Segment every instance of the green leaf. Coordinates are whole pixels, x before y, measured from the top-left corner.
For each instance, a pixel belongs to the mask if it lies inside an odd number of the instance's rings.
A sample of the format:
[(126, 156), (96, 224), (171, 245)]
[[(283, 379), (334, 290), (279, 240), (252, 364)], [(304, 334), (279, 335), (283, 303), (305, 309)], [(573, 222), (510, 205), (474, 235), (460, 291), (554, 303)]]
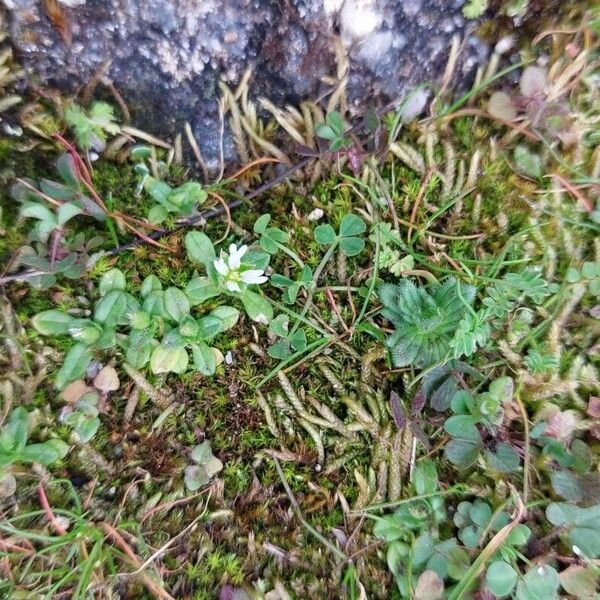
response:
[(320, 244), (325, 245), (329, 245), (335, 241), (337, 237), (335, 231), (331, 225), (327, 224), (323, 224), (316, 227), (314, 231), (314, 236), (316, 241)]
[[(531, 535), (531, 531), (525, 524), (519, 524), (513, 528), (505, 540), (505, 544), (514, 547), (519, 547), (525, 545), (528, 541)], [(500, 526), (493, 528), (497, 530), (501, 528)], [(500, 525), (504, 526), (505, 522)]]
[(103, 331), (100, 325), (88, 319), (74, 319), (71, 324), (69, 331), (70, 335), (76, 340), (84, 343), (89, 346), (95, 343), (102, 335)]
[(449, 418), (445, 421), (444, 426), (445, 431), (454, 438), (462, 439), (470, 441), (476, 441), (480, 440), (480, 436), (479, 432), (475, 426), (475, 418), (470, 415), (457, 415)]
[(344, 127), (343, 120), (341, 114), (337, 111), (333, 111), (328, 113), (326, 118), (327, 122), (334, 130), (338, 134), (344, 134)]
[[(377, 293), (384, 306), (381, 314), (395, 325), (395, 332), (387, 338), (386, 345), (390, 350), (393, 363), (396, 367), (410, 366), (427, 367), (437, 363), (444, 363), (450, 354), (451, 342), (462, 318), (468, 311), (467, 305), (472, 304), (475, 296), (475, 288), (462, 284), (458, 287), (456, 279), (448, 278), (441, 284), (431, 284), (427, 286), (418, 286), (411, 280), (403, 279), (397, 285), (385, 284), (379, 287)], [(462, 299), (458, 293), (460, 288)]]
[(357, 236), (363, 234), (366, 230), (366, 224), (363, 219), (358, 216), (354, 214), (346, 214), (342, 219), (340, 227), (340, 236), (345, 237)]
[(81, 214), (83, 211), (79, 205), (72, 203), (68, 202), (59, 207), (58, 213), (58, 224), (62, 226), (68, 222), (72, 218), (77, 215)]
[(30, 462), (39, 463), (46, 466), (64, 458), (69, 450), (69, 446), (59, 439), (52, 439), (42, 443), (30, 444), (23, 449), (19, 454), (19, 462)]
[(128, 303), (128, 295), (121, 290), (111, 290), (104, 297), (100, 299), (96, 305), (94, 313), (94, 320), (107, 326), (112, 327), (118, 324), (122, 319), (127, 309)]
[(209, 441), (205, 441), (193, 448), (191, 455), (191, 457), (194, 462), (204, 467), (209, 475), (212, 476), (221, 471), (223, 467), (223, 463), (217, 458), (213, 454)]
[(447, 444), (444, 450), (445, 456), (460, 469), (465, 469), (472, 465), (478, 458), (481, 448), (481, 442), (466, 440), (452, 439)]
[(467, 548), (472, 549), (476, 548), (479, 545), (482, 532), (480, 528), (471, 525), (460, 530), (458, 536), (461, 541)]
[(597, 558), (600, 554), (600, 504), (585, 508), (576, 507), (563, 503), (551, 503), (546, 510), (546, 515), (549, 521), (554, 525), (562, 528), (562, 535), (567, 537), (571, 546), (577, 546), (588, 558)]
[(184, 291), (190, 301), (192, 306), (195, 306), (201, 304), (207, 300), (220, 294), (220, 290), (218, 286), (213, 283), (208, 277), (193, 277), (188, 283)]
[[(30, 415), (24, 407), (18, 407), (11, 412), (8, 421), (0, 431), (0, 466), (2, 463), (2, 454), (6, 454), (11, 455), (15, 454), (24, 448), (27, 442), (29, 431), (29, 421)], [(13, 461), (7, 461), (3, 464), (9, 464)]]
[(165, 318), (169, 317), (168, 316), (165, 309), (164, 298), (164, 291), (160, 290), (156, 290), (149, 292), (145, 298), (142, 306), (143, 310), (152, 316), (159, 316)]
[(126, 281), (125, 276), (118, 268), (113, 268), (104, 274), (101, 279), (99, 285), (99, 291), (101, 296), (105, 296), (109, 291), (116, 290), (125, 290), (126, 286)]
[(39, 183), (40, 190), (47, 196), (56, 200), (68, 203), (74, 201), (77, 197), (78, 191), (72, 187), (53, 181), (45, 179), (41, 179)]
[(144, 280), (141, 287), (140, 293), (143, 298), (146, 298), (151, 292), (155, 291), (162, 290), (162, 285), (159, 279), (154, 275), (148, 275)]
[(156, 204), (149, 210), (148, 215), (148, 221), (154, 225), (158, 225), (164, 222), (168, 217), (168, 212), (166, 208), (160, 204)]
[(159, 345), (153, 351), (150, 360), (151, 371), (156, 374), (172, 372), (179, 374), (183, 373), (187, 368), (189, 360), (187, 352), (184, 348), (172, 349)]
[(532, 152), (527, 147), (520, 145), (514, 149), (514, 160), (518, 171), (532, 178), (539, 179), (542, 174), (542, 164), (540, 156)]
[(87, 367), (92, 358), (92, 353), (88, 346), (83, 343), (77, 343), (70, 348), (64, 359), (63, 363), (56, 376), (55, 385), (60, 390), (64, 389), (68, 383), (84, 377), (86, 372)]
[(79, 418), (74, 428), (78, 443), (85, 444), (92, 440), (96, 434), (100, 426), (100, 419), (96, 416), (87, 416), (79, 413)]
[(285, 289), (291, 285), (294, 285), (296, 282), (292, 279), (283, 275), (279, 275), (278, 273), (274, 273), (271, 276), (271, 284), (276, 287)]
[(493, 452), (486, 450), (485, 455), (490, 466), (495, 470), (501, 473), (508, 473), (518, 470), (520, 463), (520, 459), (515, 449), (509, 444), (502, 442), (497, 444), (495, 452)]
[(104, 349), (113, 348), (116, 344), (116, 333), (114, 327), (104, 327), (101, 337), (95, 342), (94, 347), (98, 349)]
[(283, 360), (287, 358), (292, 355), (291, 344), (287, 339), (282, 339), (270, 346), (267, 350), (268, 355), (278, 360)]
[(431, 556), (427, 561), (426, 568), (434, 571), (443, 579), (447, 578), (449, 573), (449, 568), (454, 575), (454, 571), (459, 569), (464, 559), (464, 555), (462, 549), (458, 548), (457, 542), (455, 538), (451, 538), (435, 545)]
[[(177, 350), (182, 349), (186, 347), (189, 341), (182, 334), (179, 328), (175, 328), (166, 333), (162, 340), (160, 345), (164, 348), (168, 350)], [(198, 329), (200, 324), (198, 321)]]
[[(447, 566), (448, 576), (457, 581), (461, 579), (470, 565), (470, 561), (468, 553), (462, 548), (456, 545), (456, 541), (452, 539), (453, 544), (447, 551)], [(440, 543), (436, 549), (439, 553), (441, 551), (437, 549), (441, 544)]]
[(315, 131), (318, 137), (329, 140), (333, 140), (337, 138), (336, 132), (329, 126), (321, 123), (316, 126)]
[(210, 376), (214, 374), (216, 370), (216, 357), (213, 349), (204, 342), (199, 342), (199, 343), (191, 345), (194, 363), (196, 370), (203, 374), (203, 375)]
[(514, 588), (517, 582), (518, 574), (508, 563), (499, 560), (491, 563), (486, 572), (485, 578), (487, 587), (489, 591), (499, 598), (509, 595)]
[(262, 214), (256, 221), (253, 229), (255, 233), (260, 234), (264, 233), (266, 230), (269, 222), (271, 218), (271, 214)]
[(383, 517), (375, 517), (375, 524), (373, 528), (373, 533), (377, 538), (388, 542), (392, 542), (401, 538), (406, 531), (406, 527), (403, 522), (402, 518), (394, 514)]
[(246, 252), (242, 258), (242, 264), (251, 267), (255, 269), (266, 270), (270, 262), (270, 254), (261, 250), (251, 249)]
[(488, 393), (499, 403), (505, 403), (511, 401), (513, 396), (514, 384), (512, 378), (507, 376), (502, 376), (492, 381), (489, 386)]
[(348, 237), (340, 239), (340, 249), (345, 255), (349, 257), (357, 255), (364, 249), (365, 243), (364, 239), (353, 237)]
[(579, 270), (573, 267), (569, 267), (566, 272), (565, 278), (568, 283), (575, 283), (579, 281), (581, 277)]
[(233, 307), (229, 306), (220, 306), (211, 311), (210, 316), (220, 319), (222, 323), (221, 331), (225, 331), (234, 327), (237, 322), (239, 318), (240, 314), (239, 310)]
[(206, 441), (195, 447), (192, 452), (192, 459), (197, 464), (186, 467), (184, 477), (186, 486), (190, 491), (194, 491), (209, 483), (212, 477), (223, 469), (223, 463), (213, 455), (209, 442)]
[(32, 320), (32, 325), (37, 331), (43, 335), (55, 335), (68, 334), (70, 326), (74, 319), (73, 317), (62, 311), (53, 309), (41, 312), (34, 316)]
[(204, 233), (196, 231), (187, 233), (185, 240), (186, 249), (190, 258), (206, 266), (212, 265), (216, 257), (214, 246), (209, 238)]
[(69, 186), (74, 189), (79, 189), (80, 186), (77, 174), (77, 170), (74, 159), (69, 152), (65, 152), (56, 160), (56, 169), (62, 180)]
[(418, 566), (422, 565), (428, 561), (434, 553), (435, 541), (431, 533), (427, 532), (424, 532), (414, 541), (412, 551), (412, 560), (413, 566)]
[(472, 521), (482, 529), (486, 527), (490, 522), (492, 516), (492, 512), (491, 508), (487, 502), (477, 499), (471, 506), (469, 510), (469, 516)]
[(465, 4), (462, 9), (463, 15), (468, 19), (474, 19), (478, 18), (484, 14), (488, 7), (488, 0), (469, 0)]
[(208, 315), (198, 320), (199, 329), (197, 337), (201, 340), (210, 340), (224, 331), (224, 325), (222, 320), (217, 317), (210, 315)]
[(153, 338), (151, 332), (145, 331), (133, 331), (128, 338), (128, 344), (126, 354), (126, 361), (132, 366), (137, 369), (141, 369), (149, 362), (150, 356), (153, 350), (158, 344)]
[(143, 145), (136, 145), (131, 148), (130, 153), (130, 158), (135, 161), (137, 161), (150, 158), (152, 154), (152, 151), (150, 147)]
[(179, 329), (181, 335), (187, 338), (192, 338), (198, 335), (199, 326), (196, 320), (191, 315), (187, 315), (181, 319)]
[(257, 293), (246, 289), (240, 297), (246, 312), (252, 320), (264, 324), (268, 324), (273, 317), (273, 310), (269, 302), (263, 297)]
[(583, 491), (580, 479), (572, 472), (565, 470), (559, 470), (551, 473), (550, 477), (553, 489), (557, 495), (569, 501), (576, 502), (581, 502), (583, 498)]
[(296, 352), (304, 351), (307, 345), (307, 339), (305, 331), (303, 329), (299, 329), (288, 338), (292, 347)]
[(286, 314), (281, 314), (276, 317), (270, 321), (269, 326), (269, 331), (280, 337), (286, 338), (289, 332), (289, 318)]
[(84, 149), (87, 149), (91, 147), (94, 134), (94, 129), (93, 124), (87, 116), (82, 108), (75, 104), (72, 104), (65, 109), (65, 119), (68, 125), (75, 130), (76, 137), (78, 146)]
[(169, 194), (171, 191), (171, 187), (167, 183), (149, 176), (144, 179), (144, 188), (155, 201), (163, 205), (169, 202), (167, 200)]
[(515, 598), (515, 600), (554, 600), (558, 598), (557, 594), (560, 586), (560, 583), (557, 571), (552, 567), (548, 565), (534, 567), (528, 571), (518, 583)]
[(438, 474), (434, 462), (430, 460), (426, 460), (416, 464), (413, 473), (413, 482), (417, 495), (422, 495), (434, 493), (438, 488)]
[(24, 203), (21, 209), (21, 216), (27, 218), (35, 218), (39, 220), (48, 222), (52, 226), (54, 227), (58, 225), (57, 219), (53, 212), (48, 209), (47, 207), (40, 203)]
[(572, 467), (578, 474), (583, 475), (591, 468), (593, 460), (593, 455), (592, 451), (588, 445), (580, 439), (575, 439), (571, 444), (571, 451), (573, 462)]
[(119, 127), (114, 122), (115, 118), (113, 108), (109, 103), (97, 101), (92, 104), (90, 111), (90, 117), (96, 125), (104, 129), (110, 133), (115, 134), (119, 132)]
[(177, 322), (180, 322), (182, 318), (190, 313), (190, 302), (184, 292), (177, 288), (173, 287), (168, 287), (164, 293), (164, 298), (165, 310), (168, 316), (173, 320)]

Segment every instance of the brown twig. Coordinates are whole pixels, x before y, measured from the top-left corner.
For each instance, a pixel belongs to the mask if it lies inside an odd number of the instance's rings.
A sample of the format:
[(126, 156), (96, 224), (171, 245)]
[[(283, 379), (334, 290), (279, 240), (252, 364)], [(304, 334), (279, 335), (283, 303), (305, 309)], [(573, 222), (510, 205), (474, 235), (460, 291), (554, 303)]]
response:
[(204, 490), (196, 494), (169, 502), (158, 505), (148, 510), (141, 518), (140, 523), (143, 523), (146, 519), (150, 518), (153, 514), (162, 510), (168, 510), (176, 506), (187, 503), (196, 498), (204, 494), (207, 490)]
[(60, 536), (64, 535), (68, 532), (62, 525), (60, 521), (54, 514), (49, 502), (42, 482), (39, 483), (38, 490), (38, 496), (42, 507), (51, 526), (56, 532)]
[(346, 332), (350, 334), (350, 330), (345, 322), (342, 317), (334, 297), (331, 290), (328, 286), (325, 291), (326, 296), (340, 323)]
[(210, 192), (210, 195), (214, 197), (220, 203), (227, 218), (227, 225), (226, 230), (219, 240), (216, 241), (215, 244), (219, 244), (228, 237), (232, 224), (231, 212), (227, 204), (224, 199), (220, 195), (215, 192)]
[(594, 208), (592, 202), (578, 190), (578, 188), (572, 184), (565, 178), (558, 174), (554, 173), (545, 177), (551, 177), (555, 178), (558, 182), (562, 184), (567, 191), (578, 201), (581, 206), (588, 214), (592, 212)]
[[(104, 522), (100, 524), (101, 528), (113, 542), (117, 546), (122, 550), (136, 568), (139, 569), (142, 565), (142, 563), (137, 555), (133, 551), (118, 531), (108, 523)], [(137, 575), (149, 591), (157, 597), (166, 600), (176, 600), (167, 592), (150, 577), (143, 573)]]

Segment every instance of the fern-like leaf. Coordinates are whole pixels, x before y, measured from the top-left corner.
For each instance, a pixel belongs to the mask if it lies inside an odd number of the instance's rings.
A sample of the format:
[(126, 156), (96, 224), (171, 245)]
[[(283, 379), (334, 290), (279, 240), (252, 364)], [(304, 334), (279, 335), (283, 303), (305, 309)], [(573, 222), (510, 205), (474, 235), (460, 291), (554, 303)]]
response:
[(426, 367), (441, 361), (450, 355), (450, 343), (456, 330), (474, 299), (476, 290), (471, 286), (459, 283), (453, 278), (448, 278), (444, 283), (430, 286), (418, 286), (410, 280), (402, 280), (397, 285), (385, 284), (379, 288), (378, 295), (384, 306), (382, 315), (395, 325), (396, 330), (385, 342), (390, 351), (395, 367), (403, 367), (411, 365), (418, 367)]

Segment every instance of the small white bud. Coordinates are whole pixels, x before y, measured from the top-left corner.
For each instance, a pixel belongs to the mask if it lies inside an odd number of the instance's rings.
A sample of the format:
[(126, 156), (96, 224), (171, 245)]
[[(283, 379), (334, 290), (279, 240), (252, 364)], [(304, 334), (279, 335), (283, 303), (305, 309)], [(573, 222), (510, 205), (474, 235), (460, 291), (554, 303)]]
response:
[(314, 210), (309, 213), (308, 217), (307, 217), (309, 221), (316, 221), (320, 220), (323, 216), (324, 215), (324, 211), (323, 210), (319, 208), (315, 208)]
[(501, 55), (504, 54), (513, 48), (515, 42), (515, 38), (509, 35), (502, 38), (496, 43), (495, 48), (495, 52)]

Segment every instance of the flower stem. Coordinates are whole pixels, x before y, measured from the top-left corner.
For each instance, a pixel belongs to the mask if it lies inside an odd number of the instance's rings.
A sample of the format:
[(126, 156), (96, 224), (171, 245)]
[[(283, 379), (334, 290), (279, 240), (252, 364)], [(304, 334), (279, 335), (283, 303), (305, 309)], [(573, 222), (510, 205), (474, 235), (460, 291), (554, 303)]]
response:
[(298, 328), (302, 319), (305, 317), (312, 303), (318, 280), (325, 267), (332, 256), (339, 243), (339, 237), (337, 237), (329, 247), (315, 271), (312, 280), (313, 285), (309, 291), (307, 299), (305, 303), (301, 314), (297, 319), (289, 335), (293, 335)]

